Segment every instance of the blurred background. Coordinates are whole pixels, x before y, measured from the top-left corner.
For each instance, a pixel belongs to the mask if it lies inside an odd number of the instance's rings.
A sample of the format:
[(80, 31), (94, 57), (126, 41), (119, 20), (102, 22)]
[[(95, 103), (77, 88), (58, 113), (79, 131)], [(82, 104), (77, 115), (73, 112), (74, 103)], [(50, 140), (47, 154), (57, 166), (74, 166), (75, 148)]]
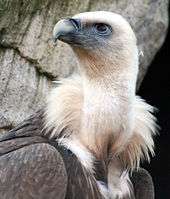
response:
[(159, 136), (155, 137), (155, 148), (156, 156), (151, 160), (151, 164), (145, 164), (144, 167), (149, 171), (153, 178), (155, 187), (156, 195), (156, 199), (160, 199), (162, 198), (166, 199), (170, 198), (170, 58), (169, 54), (170, 40), (170, 30), (168, 30), (168, 34), (165, 41), (163, 45), (156, 55), (156, 56), (151, 64), (145, 77), (140, 87), (138, 94), (142, 96), (148, 102), (159, 109), (156, 115), (158, 119), (158, 123), (161, 129), (160, 128)]
[(44, 103), (45, 96), (52, 85), (52, 80), (68, 76), (77, 70), (77, 62), (70, 48), (65, 44), (60, 41), (55, 49), (51, 41), (53, 27), (56, 22), (63, 17), (71, 16), (77, 13), (93, 10), (107, 10), (119, 13), (125, 17), (131, 24), (137, 36), (139, 50), (142, 52), (140, 58), (140, 68), (138, 80), (138, 94), (140, 95), (150, 103), (159, 109), (157, 115), (161, 128), (160, 135), (155, 138), (156, 144), (156, 156), (151, 160), (151, 164), (144, 164), (144, 167), (148, 169), (152, 176), (154, 181), (156, 193), (156, 199), (169, 199), (170, 195), (170, 122), (170, 95), (169, 68), (170, 66), (168, 54), (168, 49), (170, 37), (168, 31), (169, 18), (168, 11), (168, 0), (83, 0), (61, 0), (0, 0), (0, 133), (6, 132), (41, 107)]

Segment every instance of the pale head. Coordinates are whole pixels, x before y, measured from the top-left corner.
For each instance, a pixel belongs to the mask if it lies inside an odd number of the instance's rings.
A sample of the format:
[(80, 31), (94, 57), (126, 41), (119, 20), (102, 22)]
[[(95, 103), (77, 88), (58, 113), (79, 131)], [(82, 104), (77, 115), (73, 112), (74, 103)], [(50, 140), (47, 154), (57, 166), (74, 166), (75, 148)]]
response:
[(69, 44), (73, 49), (82, 64), (84, 65), (83, 70), (88, 74), (94, 70), (98, 74), (118, 72), (124, 68), (133, 67), (137, 69), (138, 55), (135, 35), (130, 25), (121, 15), (110, 12), (104, 11), (97, 11), (95, 12), (87, 12), (78, 14), (70, 18), (59, 21), (55, 26), (53, 33), (54, 39), (56, 40), (58, 39), (64, 42)]

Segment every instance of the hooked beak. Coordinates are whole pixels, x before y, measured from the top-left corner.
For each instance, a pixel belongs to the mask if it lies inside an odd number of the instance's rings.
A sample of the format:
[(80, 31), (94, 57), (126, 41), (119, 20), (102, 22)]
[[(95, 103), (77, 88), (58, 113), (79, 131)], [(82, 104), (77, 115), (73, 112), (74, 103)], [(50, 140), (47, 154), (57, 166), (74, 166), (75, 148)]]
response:
[(74, 35), (79, 32), (79, 31), (81, 28), (81, 24), (79, 19), (67, 18), (69, 19), (64, 19), (59, 21), (55, 26), (53, 30), (53, 40), (56, 45), (57, 40), (59, 40), (63, 41), (67, 43), (71, 43)]

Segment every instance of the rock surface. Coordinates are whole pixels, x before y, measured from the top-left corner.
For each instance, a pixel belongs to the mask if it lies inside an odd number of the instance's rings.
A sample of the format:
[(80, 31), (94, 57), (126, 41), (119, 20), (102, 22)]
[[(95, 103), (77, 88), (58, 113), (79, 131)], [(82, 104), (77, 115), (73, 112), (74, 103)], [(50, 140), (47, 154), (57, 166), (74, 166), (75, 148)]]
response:
[(65, 0), (61, 1), (57, 0), (0, 0), (0, 131), (4, 131), (5, 129), (9, 129), (17, 124), (44, 104), (44, 97), (52, 85), (51, 81), (55, 78), (64, 77), (68, 76), (76, 70), (77, 63), (71, 50), (67, 45), (60, 42), (58, 46), (54, 48), (51, 43), (52, 30), (54, 25), (60, 18), (72, 15), (81, 12), (92, 10), (107, 10), (119, 13), (126, 17), (131, 24), (137, 34), (139, 49), (143, 51), (144, 56), (140, 56), (140, 63), (139, 84), (146, 72), (147, 68), (165, 39), (168, 23), (168, 0), (143, 0), (139, 1), (123, 0), (116, 1), (110, 0), (88, 0), (84, 1), (76, 0)]

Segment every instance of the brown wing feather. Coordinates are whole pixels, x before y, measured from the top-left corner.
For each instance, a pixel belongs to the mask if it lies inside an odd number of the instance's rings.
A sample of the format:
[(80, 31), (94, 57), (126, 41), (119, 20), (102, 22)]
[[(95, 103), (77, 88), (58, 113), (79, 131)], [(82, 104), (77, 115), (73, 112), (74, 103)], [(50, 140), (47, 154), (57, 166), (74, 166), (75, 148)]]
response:
[(57, 142), (50, 140), (43, 136), (42, 132), (43, 126), (43, 109), (34, 114), (20, 124), (15, 128), (3, 135), (0, 139), (0, 179), (4, 179), (0, 181), (0, 193), (1, 199), (17, 199), (21, 198), (28, 199), (32, 198), (39, 199), (48, 198), (53, 199), (60, 199), (64, 198), (71, 199), (87, 199), (85, 198), (94, 199), (103, 199), (98, 189), (95, 178), (83, 168), (81, 164), (75, 156), (71, 153), (69, 154), (67, 149), (58, 145)]

